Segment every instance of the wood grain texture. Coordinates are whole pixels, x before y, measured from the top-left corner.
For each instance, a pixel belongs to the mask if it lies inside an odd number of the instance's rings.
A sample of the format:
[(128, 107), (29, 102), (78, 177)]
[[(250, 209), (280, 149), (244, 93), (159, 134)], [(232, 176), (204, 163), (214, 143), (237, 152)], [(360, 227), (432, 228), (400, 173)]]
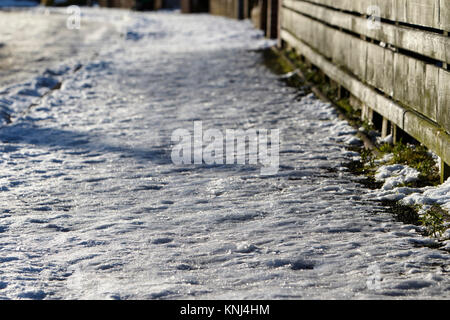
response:
[[(283, 6), (322, 21), (334, 26), (378, 40), (392, 45), (396, 47), (406, 49), (434, 59), (450, 63), (450, 38), (444, 35), (412, 28), (403, 26), (398, 26), (382, 22), (379, 29), (372, 29), (365, 18), (315, 5), (308, 2), (295, 0), (283, 0)], [(447, 13), (447, 20), (450, 18)]]
[(371, 43), (354, 36), (333, 28), (287, 8), (283, 8), (283, 16), (282, 27), (287, 30), (324, 56), (332, 61), (335, 65), (357, 77), (360, 81), (368, 84), (378, 89), (395, 100), (445, 127), (446, 123), (441, 113), (448, 113), (447, 100), (438, 98), (439, 94), (446, 89), (444, 87), (438, 92), (437, 88), (444, 79), (439, 76), (439, 67), (394, 51), (380, 45)]
[(380, 17), (392, 21), (397, 21), (409, 24), (444, 30), (449, 30), (448, 13), (450, 5), (447, 0), (309, 0), (309, 2), (328, 7), (361, 14), (367, 14), (370, 7), (375, 6), (380, 7)]
[[(292, 32), (282, 28), (281, 33), (281, 38), (300, 53), (326, 73), (329, 78), (343, 86), (365, 105), (369, 106), (384, 117), (403, 130), (424, 144), (443, 159), (447, 164), (450, 163), (450, 135), (444, 131), (441, 127), (412, 110), (402, 106), (390, 99), (377, 92), (372, 88), (337, 66), (307, 44), (298, 38)], [(443, 90), (447, 94), (441, 97), (449, 102), (449, 95), (450, 73), (439, 68), (439, 83), (444, 83), (439, 85), (439, 90)], [(447, 104), (441, 110), (448, 118), (448, 106)], [(412, 62), (407, 60), (402, 60), (401, 64), (408, 65)], [(394, 59), (401, 59), (401, 56), (394, 56)], [(407, 88), (405, 94), (409, 92)]]

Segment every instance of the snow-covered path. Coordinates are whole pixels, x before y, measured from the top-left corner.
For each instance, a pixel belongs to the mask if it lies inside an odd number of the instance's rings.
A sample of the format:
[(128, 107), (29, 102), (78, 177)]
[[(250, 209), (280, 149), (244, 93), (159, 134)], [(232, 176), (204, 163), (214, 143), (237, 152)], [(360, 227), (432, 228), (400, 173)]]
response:
[(24, 10), (13, 10), (9, 12), (0, 11), (0, 88), (26, 80), (45, 71), (45, 69), (57, 63), (67, 62), (76, 59), (86, 60), (95, 55), (97, 48), (98, 40), (107, 36), (111, 38), (118, 37), (118, 33), (111, 23), (102, 21), (86, 20), (82, 28), (78, 30), (71, 30), (66, 27), (68, 15), (64, 10), (55, 11), (50, 15), (49, 9), (39, 8)]
[[(352, 140), (353, 129), (338, 120), (332, 108), (310, 96), (301, 97), (262, 65), (262, 54), (254, 50), (267, 44), (249, 24), (206, 15), (183, 16), (174, 13), (128, 14), (120, 23), (127, 29), (121, 42), (99, 39), (99, 57), (85, 62), (78, 72), (65, 76), (61, 88), (44, 97), (28, 112), (0, 130), (0, 298), (119, 298), (123, 299), (234, 298), (315, 298), (350, 299), (407, 297), (422, 298), (450, 298), (449, 257), (448, 253), (423, 246), (428, 240), (415, 232), (415, 227), (400, 223), (369, 199), (367, 192), (341, 165), (355, 156), (345, 149), (345, 141)], [(246, 129), (251, 128), (280, 129), (280, 170), (276, 176), (261, 176), (257, 166), (175, 166), (171, 160), (171, 133), (180, 127), (192, 131), (195, 120), (202, 120), (204, 129)], [(86, 19), (100, 20), (117, 11), (86, 10)]]

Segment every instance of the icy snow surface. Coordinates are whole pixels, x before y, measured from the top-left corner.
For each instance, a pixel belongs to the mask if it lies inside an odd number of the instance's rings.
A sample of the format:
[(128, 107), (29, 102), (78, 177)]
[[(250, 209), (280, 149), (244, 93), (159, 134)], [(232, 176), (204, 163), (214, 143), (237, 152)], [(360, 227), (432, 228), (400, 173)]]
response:
[(108, 15), (109, 19), (83, 19), (81, 30), (71, 30), (66, 27), (68, 15), (65, 8), (57, 9), (42, 7), (27, 9), (13, 8), (6, 12), (0, 10), (0, 92), (13, 85), (17, 87), (17, 83), (28, 82), (36, 76), (50, 75), (49, 70), (54, 76), (61, 73), (63, 69), (53, 70), (55, 65), (64, 68), (75, 65), (81, 61), (85, 62), (95, 55), (98, 49), (98, 40), (107, 37), (111, 41), (119, 38), (120, 30), (120, 18), (115, 14)]
[[(423, 246), (433, 241), (418, 235), (415, 227), (397, 222), (370, 198), (368, 191), (341, 165), (356, 155), (345, 148), (345, 143), (356, 143), (353, 129), (337, 118), (332, 108), (311, 96), (300, 97), (263, 66), (261, 53), (254, 50), (269, 45), (249, 24), (206, 15), (182, 15), (170, 13), (128, 13), (111, 10), (85, 9), (86, 20), (106, 21), (113, 15), (124, 15), (115, 21), (124, 30), (122, 40), (116, 42), (107, 37), (98, 39), (99, 54), (95, 60), (85, 62), (79, 71), (65, 76), (60, 90), (54, 90), (39, 100), (37, 105), (0, 130), (0, 298), (54, 299), (58, 298), (143, 299), (214, 298), (310, 298), (353, 299), (402, 297), (421, 298), (450, 298), (449, 253)], [(195, 120), (203, 120), (203, 127), (219, 129), (277, 128), (281, 129), (280, 170), (274, 177), (260, 176), (258, 166), (174, 166), (171, 161), (171, 133), (180, 127), (192, 131)]]

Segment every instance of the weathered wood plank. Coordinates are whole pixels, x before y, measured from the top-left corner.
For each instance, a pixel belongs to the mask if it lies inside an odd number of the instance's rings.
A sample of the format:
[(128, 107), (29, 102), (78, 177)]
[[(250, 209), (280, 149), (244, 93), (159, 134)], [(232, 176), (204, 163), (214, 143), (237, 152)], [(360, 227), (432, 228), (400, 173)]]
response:
[(356, 0), (308, 0), (318, 5), (326, 6), (333, 8), (361, 14), (368, 14), (368, 9), (372, 6), (376, 6), (380, 8), (380, 16), (385, 19), (402, 22), (414, 25), (418, 25), (437, 29), (447, 27), (443, 30), (448, 30), (448, 24), (442, 24), (442, 12), (445, 13), (448, 8), (448, 0)]
[(396, 47), (401, 48), (421, 54), (434, 59), (450, 63), (450, 37), (431, 32), (400, 26), (398, 26), (381, 22), (380, 29), (372, 29), (364, 18), (326, 8), (302, 1), (288, 0), (284, 0), (283, 4), (285, 7), (312, 17), (325, 22), (331, 25), (345, 29), (392, 45)]
[[(405, 19), (400, 19), (396, 16), (396, 20), (403, 22), (436, 28), (440, 28), (440, 19), (439, 15), (440, 5), (440, 0), (406, 0), (406, 6), (401, 8), (405, 11), (403, 18)], [(397, 11), (398, 14), (398, 8)]]
[[(438, 126), (414, 112), (404, 108), (391, 100), (378, 93), (357, 79), (333, 64), (287, 30), (281, 29), (281, 38), (297, 50), (314, 64), (320, 68), (333, 80), (341, 84), (364, 104), (368, 105), (384, 117), (388, 119), (394, 124), (424, 144), (442, 158), (447, 164), (450, 163), (450, 135), (446, 133)], [(450, 73), (440, 68), (439, 84), (444, 78), (445, 88), (439, 88), (447, 93), (443, 99), (450, 100), (448, 94), (450, 90), (448, 89)], [(446, 105), (446, 109), (442, 109), (444, 113), (448, 115), (448, 105)], [(400, 56), (393, 57), (398, 60)], [(405, 60), (407, 65), (409, 62)]]
[(408, 93), (408, 89), (405, 83), (405, 79), (402, 78), (404, 72), (407, 72), (408, 68), (408, 62), (406, 56), (395, 54), (394, 57), (394, 86), (395, 98), (399, 101), (406, 101)]
[(366, 77), (362, 79), (373, 86), (380, 89), (388, 95), (393, 96), (394, 94), (394, 73), (393, 69), (394, 63), (394, 53), (379, 46), (374, 44), (368, 43), (366, 65), (367, 72)]
[(323, 56), (318, 53), (287, 30), (283, 29), (281, 31), (282, 39), (287, 42), (293, 47), (297, 49), (313, 63), (319, 67), (334, 81), (338, 82), (354, 95), (359, 100), (373, 108), (377, 112), (386, 117), (401, 127), (403, 120), (403, 113), (404, 109), (389, 99), (379, 94), (374, 90), (332, 63)]
[(363, 40), (325, 25), (317, 21), (286, 8), (282, 10), (288, 17), (288, 23), (284, 27), (324, 56), (331, 59), (335, 65), (347, 70), (364, 82), (369, 84), (432, 120), (437, 121), (436, 105), (438, 105), (438, 100), (435, 83), (438, 67), (431, 65), (427, 66), (425, 62), (399, 53), (395, 53), (391, 50)]
[(383, 49), (383, 66), (381, 74), (377, 78), (379, 82), (381, 87), (383, 88), (383, 92), (392, 97), (394, 96), (394, 66), (393, 68), (394, 62), (394, 52), (390, 50)]
[(382, 125), (381, 136), (383, 139), (387, 137), (389, 132), (389, 120), (387, 118), (383, 117), (382, 121)]
[(439, 68), (439, 85), (437, 94), (439, 98), (437, 114), (438, 121), (449, 134), (450, 132), (450, 72)]
[(439, 96), (438, 92), (439, 76), (439, 69), (432, 65), (428, 64), (425, 67), (425, 87), (424, 94), (422, 97), (422, 105), (428, 110), (427, 113), (431, 115), (430, 118), (435, 121), (440, 122), (438, 116), (438, 106), (439, 102), (438, 100)]
[(441, 24), (440, 28), (443, 30), (450, 31), (450, 1), (446, 0), (441, 0), (440, 17), (440, 24)]
[(225, 16), (231, 18), (238, 19), (240, 18), (240, 14), (239, 7), (241, 4), (243, 6), (242, 0), (211, 0), (209, 1), (210, 5), (210, 13), (214, 15), (218, 15)]
[(359, 79), (367, 79), (367, 67), (368, 43), (364, 41), (359, 41), (359, 39), (352, 37), (351, 39), (351, 43), (350, 47), (351, 49), (349, 53), (349, 67)]

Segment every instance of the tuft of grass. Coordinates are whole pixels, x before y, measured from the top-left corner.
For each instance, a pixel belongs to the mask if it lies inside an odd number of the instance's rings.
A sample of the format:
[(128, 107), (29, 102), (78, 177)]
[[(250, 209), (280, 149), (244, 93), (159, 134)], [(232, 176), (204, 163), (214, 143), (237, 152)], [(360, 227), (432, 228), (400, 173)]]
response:
[[(408, 145), (400, 141), (394, 145), (388, 144), (383, 144), (376, 150), (370, 150), (363, 147), (347, 147), (351, 150), (359, 152), (362, 160), (348, 162), (344, 165), (355, 174), (367, 177), (359, 182), (371, 189), (379, 189), (384, 183), (375, 180), (375, 175), (377, 168), (376, 159), (388, 154), (393, 154), (393, 158), (385, 164), (400, 164), (407, 165), (419, 171), (420, 175), (418, 181), (408, 184), (409, 187), (435, 186), (440, 184), (440, 176), (434, 159), (425, 146), (419, 145)], [(366, 121), (362, 121), (360, 111), (353, 108), (348, 97), (341, 97), (336, 87), (326, 80), (324, 76), (308, 63), (303, 63), (298, 55), (292, 50), (285, 50), (281, 53), (290, 60), (295, 68), (301, 70), (308, 82), (314, 83), (319, 89), (323, 93), (338, 106), (340, 110), (346, 117), (351, 125), (356, 128), (364, 127), (365, 131), (370, 132), (374, 130), (374, 125)], [(427, 235), (441, 236), (446, 229), (445, 221), (450, 222), (450, 216), (439, 206), (435, 205), (420, 218), (419, 213), (422, 207), (404, 205), (396, 201), (382, 201), (382, 205), (389, 208), (397, 220), (409, 224), (426, 226)], [(271, 51), (267, 51), (264, 56), (266, 66), (279, 75), (293, 71), (291, 66), (278, 55)], [(287, 80), (288, 85), (299, 87), (304, 87), (304, 83), (299, 83), (295, 76)]]
[(362, 126), (366, 132), (376, 131), (376, 128), (375, 128), (373, 123), (371, 123), (366, 120), (362, 122)]
[(348, 98), (344, 98), (337, 101), (336, 103), (347, 116), (354, 116), (354, 110), (350, 104), (350, 102)]
[(344, 166), (351, 172), (356, 175), (365, 177), (362, 179), (358, 180), (359, 183), (372, 190), (380, 189), (384, 183), (376, 180), (375, 177), (376, 167), (374, 161), (374, 155), (371, 150), (365, 148), (357, 147), (347, 147), (351, 150), (359, 153), (361, 157), (361, 160), (356, 160), (345, 163)]
[(418, 215), (419, 207), (417, 206), (405, 205), (398, 202), (399, 201), (388, 200), (384, 200), (380, 202), (384, 206), (389, 208), (389, 210), (394, 216), (396, 220), (404, 223), (418, 226), (421, 224), (419, 214)]
[[(270, 49), (263, 50), (263, 64), (276, 75), (284, 75), (293, 71), (295, 71), (290, 64), (286, 62), (286, 61), (281, 55)], [(289, 86), (300, 89), (304, 88), (304, 83), (302, 79), (296, 75), (292, 76), (282, 80)]]
[(426, 147), (422, 145), (409, 145), (405, 144), (400, 141), (396, 145), (384, 144), (379, 147), (379, 150), (382, 155), (387, 154), (393, 154), (393, 158), (386, 164), (400, 164), (407, 165), (419, 171), (420, 175), (418, 181), (413, 183), (412, 187), (435, 186), (440, 185), (440, 177), (438, 168), (435, 160), (431, 155)]
[(263, 64), (276, 74), (279, 75), (285, 74), (293, 71), (292, 67), (278, 54), (272, 50), (271, 49), (267, 49), (263, 51)]
[(428, 236), (432, 236), (436, 238), (440, 238), (447, 229), (444, 223), (444, 217), (447, 213), (438, 205), (433, 205), (419, 220), (424, 227), (426, 228)]

